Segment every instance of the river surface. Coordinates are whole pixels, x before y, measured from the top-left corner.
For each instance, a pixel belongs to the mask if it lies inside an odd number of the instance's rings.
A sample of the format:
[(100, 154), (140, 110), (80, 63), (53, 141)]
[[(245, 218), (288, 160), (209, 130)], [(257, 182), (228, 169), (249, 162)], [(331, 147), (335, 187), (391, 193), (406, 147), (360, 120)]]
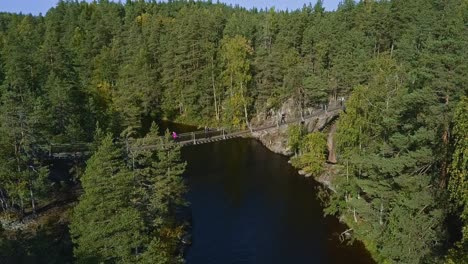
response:
[[(338, 234), (346, 229), (333, 217), (323, 217), (323, 208), (315, 196), (319, 184), (312, 180), (299, 175), (293, 167), (287, 163), (288, 158), (269, 151), (260, 143), (253, 139), (232, 139), (225, 141), (185, 147), (181, 150), (183, 158), (188, 164), (185, 176), (189, 186), (188, 198), (192, 217), (192, 244), (187, 250), (185, 258), (188, 264), (207, 264), (250, 263), (263, 264), (342, 263), (374, 263), (369, 254), (359, 242), (351, 246), (339, 243)], [(191, 131), (196, 128), (171, 124), (170, 130), (181, 133)]]

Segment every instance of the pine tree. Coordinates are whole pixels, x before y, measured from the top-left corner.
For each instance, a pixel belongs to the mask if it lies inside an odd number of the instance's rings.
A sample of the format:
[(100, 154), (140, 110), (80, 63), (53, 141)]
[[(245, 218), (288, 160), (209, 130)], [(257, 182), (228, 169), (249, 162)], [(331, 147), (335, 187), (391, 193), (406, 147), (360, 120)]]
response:
[[(434, 139), (434, 134), (415, 121), (407, 121), (415, 116), (422, 115), (427, 109), (421, 107), (421, 103), (416, 101), (419, 95), (417, 92), (411, 93), (401, 84), (405, 77), (402, 70), (389, 56), (382, 56), (373, 62), (373, 68), (379, 70), (370, 81), (368, 86), (358, 87), (348, 101), (346, 113), (338, 123), (338, 144), (343, 157), (343, 175), (338, 181), (338, 200), (334, 200), (329, 210), (339, 209), (358, 238), (362, 238), (368, 247), (376, 256), (379, 261), (391, 261), (407, 263), (419, 263), (431, 255), (441, 237), (440, 227), (443, 219), (443, 212), (437, 202), (431, 182), (433, 175), (429, 169), (434, 161), (433, 153), (429, 146)], [(419, 243), (413, 243), (416, 238)]]
[(47, 117), (51, 132), (55, 138), (53, 141), (59, 143), (63, 141), (73, 142), (87, 140), (86, 132), (90, 132), (91, 128), (84, 126), (84, 120), (88, 117), (85, 105), (86, 100), (84, 92), (79, 87), (79, 79), (72, 63), (74, 59), (71, 52), (67, 50), (61, 40), (60, 8), (51, 12), (45, 21), (46, 29), (43, 44), (40, 51), (41, 58), (44, 61), (47, 77), (43, 87), (46, 93), (47, 110), (49, 114)]
[[(135, 180), (135, 185), (134, 202), (143, 217), (149, 242), (151, 241), (145, 250), (141, 261), (146, 262), (171, 263), (181, 256), (177, 256), (177, 249), (182, 230), (182, 223), (179, 223), (176, 218), (176, 212), (186, 205), (184, 195), (186, 191), (186, 186), (181, 176), (185, 169), (186, 164), (180, 160), (180, 146), (173, 142), (168, 133), (163, 137), (158, 136), (158, 127), (154, 122), (149, 132), (144, 138), (136, 140), (132, 147), (129, 158), (129, 163), (132, 168)], [(153, 150), (147, 149), (149, 145), (157, 150)]]
[(129, 199), (131, 196), (133, 179), (132, 174), (125, 165), (122, 151), (112, 142), (112, 138), (109, 133), (103, 140), (99, 148), (89, 161), (85, 172), (81, 179), (84, 193), (80, 198), (78, 205), (74, 208), (72, 220), (70, 227), (73, 241), (76, 245), (74, 254), (79, 263), (91, 263), (110, 262), (125, 263), (134, 262), (139, 249), (144, 243), (142, 232), (144, 227), (141, 215)]
[[(11, 26), (5, 36), (5, 42), (2, 52), (2, 57), (4, 61), (5, 79), (0, 89), (0, 152), (2, 156), (0, 163), (0, 176), (2, 180), (2, 199), (6, 201), (8, 196), (11, 207), (19, 207), (22, 215), (29, 201), (34, 214), (39, 199), (45, 195), (48, 184), (47, 178), (48, 168), (38, 160), (38, 155), (39, 144), (46, 141), (47, 132), (44, 117), (45, 104), (41, 97), (40, 84), (42, 69), (36, 64), (37, 58), (35, 54), (40, 39), (39, 37), (40, 31), (34, 30), (38, 22), (31, 16), (22, 17), (18, 16), (13, 19)], [(4, 207), (10, 207), (6, 203)]]

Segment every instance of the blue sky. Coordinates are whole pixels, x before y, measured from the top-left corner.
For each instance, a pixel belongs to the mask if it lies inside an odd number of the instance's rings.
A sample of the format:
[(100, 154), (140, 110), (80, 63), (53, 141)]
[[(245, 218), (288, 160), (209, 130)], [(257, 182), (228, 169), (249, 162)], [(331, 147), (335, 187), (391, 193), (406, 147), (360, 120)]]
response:
[[(31, 13), (36, 15), (40, 13), (45, 14), (49, 8), (54, 7), (58, 0), (0, 0), (0, 12), (14, 12)], [(314, 4), (316, 0), (221, 0), (219, 1), (234, 5), (237, 4), (249, 8), (253, 7), (264, 8), (275, 7), (278, 9), (294, 9), (301, 8), (304, 3), (310, 3)], [(324, 5), (327, 10), (335, 10), (340, 0), (324, 0)]]

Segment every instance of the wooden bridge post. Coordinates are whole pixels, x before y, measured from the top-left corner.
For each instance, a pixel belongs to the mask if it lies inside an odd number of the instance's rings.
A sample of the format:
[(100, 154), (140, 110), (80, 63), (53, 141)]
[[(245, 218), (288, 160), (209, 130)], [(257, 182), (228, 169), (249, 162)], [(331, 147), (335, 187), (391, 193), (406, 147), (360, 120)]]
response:
[(226, 139), (225, 133), (225, 129), (223, 127), (222, 132), (223, 139)]
[(195, 133), (193, 131), (192, 134), (193, 144), (197, 144), (196, 143)]

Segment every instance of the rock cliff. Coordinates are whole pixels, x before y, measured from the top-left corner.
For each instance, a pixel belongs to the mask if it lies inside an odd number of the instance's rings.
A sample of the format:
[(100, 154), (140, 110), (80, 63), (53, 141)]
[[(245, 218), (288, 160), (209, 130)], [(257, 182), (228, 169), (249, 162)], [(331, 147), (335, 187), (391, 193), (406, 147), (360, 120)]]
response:
[[(251, 124), (257, 127), (277, 124), (276, 127), (252, 133), (253, 137), (260, 141), (269, 149), (274, 152), (287, 156), (291, 156), (294, 154), (288, 145), (288, 137), (287, 133), (288, 129), (288, 125), (279, 125), (281, 122), (281, 115), (285, 114), (285, 121), (297, 119), (301, 117), (297, 107), (292, 100), (287, 100), (279, 110), (260, 114), (251, 120)], [(328, 112), (321, 109), (312, 109), (310, 108), (305, 111), (307, 115), (317, 115), (312, 118), (304, 119), (302, 124), (308, 133), (316, 131), (327, 131), (328, 162), (325, 166), (325, 170), (323, 174), (316, 178), (316, 180), (327, 186), (333, 190), (333, 189), (330, 183), (332, 177), (335, 173), (336, 168), (333, 166), (337, 161), (334, 136), (336, 131), (336, 126), (335, 121), (339, 114), (336, 112)], [(311, 176), (298, 172), (307, 177)]]

